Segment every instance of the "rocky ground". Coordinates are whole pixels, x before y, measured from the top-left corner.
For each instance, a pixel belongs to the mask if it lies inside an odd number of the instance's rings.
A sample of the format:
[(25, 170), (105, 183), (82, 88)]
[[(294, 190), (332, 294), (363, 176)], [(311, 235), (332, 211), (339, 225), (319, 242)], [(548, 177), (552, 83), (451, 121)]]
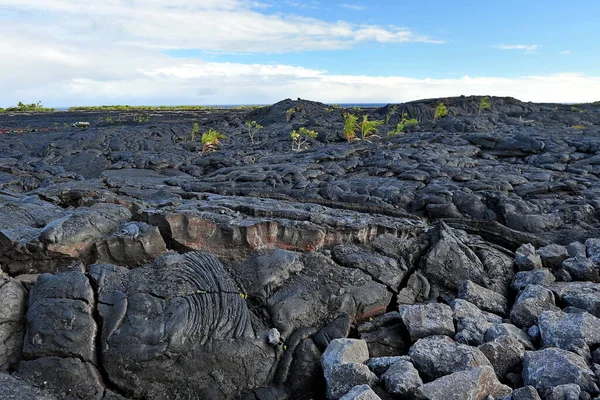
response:
[[(257, 110), (232, 110), (0, 114), (0, 306), (0, 399), (345, 399), (590, 399), (600, 395), (600, 105), (527, 104), (510, 98), (490, 98), (490, 109), (481, 110), (479, 96), (411, 102), (394, 107), (346, 110), (303, 100), (285, 101)], [(343, 135), (343, 111), (386, 121), (374, 138), (347, 142)], [(194, 121), (203, 132), (213, 127), (227, 136), (213, 152), (202, 153), (200, 140), (190, 138)], [(291, 131), (303, 127), (319, 132), (301, 151), (292, 151)], [(421, 121), (401, 134), (388, 137), (404, 113)], [(256, 121), (264, 127), (251, 138), (244, 122)], [(435, 108), (443, 100), (450, 115), (434, 120)], [(92, 123), (88, 129), (70, 127), (77, 120)]]

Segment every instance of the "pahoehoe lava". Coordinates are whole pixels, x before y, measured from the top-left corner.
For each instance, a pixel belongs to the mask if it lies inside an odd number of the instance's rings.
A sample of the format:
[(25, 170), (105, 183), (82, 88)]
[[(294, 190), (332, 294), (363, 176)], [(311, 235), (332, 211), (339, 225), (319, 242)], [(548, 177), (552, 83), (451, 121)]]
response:
[[(0, 113), (0, 170), (0, 398), (108, 400), (129, 399), (475, 399), (590, 399), (600, 394), (600, 104), (569, 105), (525, 103), (512, 98), (491, 97), (484, 111), (479, 96), (465, 96), (369, 108), (343, 109), (305, 100), (286, 100), (260, 109), (148, 110), (141, 119), (125, 111)], [(377, 135), (349, 141), (343, 135), (345, 113), (383, 122)], [(210, 151), (203, 152), (200, 141), (190, 136), (195, 122), (203, 133), (212, 127), (227, 136)], [(299, 150), (293, 149), (290, 133), (303, 127), (318, 133)], [(420, 121), (390, 136), (404, 117)], [(447, 104), (448, 116), (433, 118), (438, 103)], [(246, 122), (255, 121), (263, 127), (250, 138)], [(90, 121), (90, 128), (70, 127), (74, 121)]]

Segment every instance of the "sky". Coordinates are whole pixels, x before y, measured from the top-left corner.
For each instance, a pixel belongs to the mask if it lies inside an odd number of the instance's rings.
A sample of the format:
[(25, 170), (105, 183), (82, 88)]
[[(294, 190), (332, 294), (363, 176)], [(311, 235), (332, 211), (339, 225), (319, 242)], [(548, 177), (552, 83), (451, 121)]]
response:
[(270, 104), (286, 98), (301, 98), (330, 103), (395, 103), (428, 98), (465, 95), (511, 96), (529, 102), (587, 102), (600, 100), (600, 0), (505, 0), (501, 1), (463, 0), (422, 0), (417, 2), (401, 0), (303, 0), (0, 0), (0, 107), (40, 101), (46, 106), (121, 104), (139, 105), (228, 104)]

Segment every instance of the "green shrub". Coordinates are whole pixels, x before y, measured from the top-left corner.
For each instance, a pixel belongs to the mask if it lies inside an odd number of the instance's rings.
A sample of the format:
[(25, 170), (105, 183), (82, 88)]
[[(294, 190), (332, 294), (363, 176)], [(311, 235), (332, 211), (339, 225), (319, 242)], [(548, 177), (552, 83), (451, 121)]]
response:
[(292, 146), (292, 150), (294, 150), (294, 145), (296, 145), (296, 150), (299, 151), (301, 150), (303, 145), (307, 142), (309, 138), (315, 138), (318, 136), (318, 132), (308, 129), (304, 127), (300, 127), (299, 131), (293, 130), (290, 135), (293, 141)]
[(360, 126), (361, 130), (361, 135), (363, 139), (367, 138), (369, 136), (376, 134), (378, 131), (378, 127), (382, 125), (383, 125), (384, 121), (378, 120), (369, 121), (367, 115), (365, 115), (362, 122)]
[(444, 103), (439, 103), (437, 107), (436, 108), (434, 116), (434, 120), (445, 117), (448, 115), (448, 110)]
[(141, 124), (149, 122), (150, 117), (148, 116), (134, 114), (133, 116), (134, 122), (136, 122), (139, 124)]
[(571, 106), (570, 109), (573, 112), (577, 112), (582, 113), (586, 111), (584, 110), (583, 110), (575, 106)]
[(193, 141), (195, 140), (196, 136), (199, 132), (200, 130), (199, 125), (198, 123), (194, 123), (193, 126), (190, 139)]
[(405, 128), (411, 126), (418, 124), (419, 122), (417, 119), (413, 118), (408, 118), (408, 114), (407, 113), (403, 113), (401, 121), (397, 124), (396, 128), (387, 135), (392, 136), (399, 134), (404, 133)]
[(4, 112), (53, 112), (57, 110), (54, 108), (48, 108), (44, 107), (39, 100), (37, 103), (25, 104), (20, 101), (16, 107), (10, 107), (5, 109)]
[(112, 124), (114, 122), (111, 116), (107, 116), (105, 120), (106, 122), (107, 123)]
[(480, 115), (484, 110), (489, 110), (491, 107), (489, 96), (484, 96), (480, 101), (479, 107), (479, 111)]
[(254, 137), (258, 131), (262, 129), (264, 127), (255, 121), (247, 121), (245, 124), (246, 128), (248, 129), (248, 133), (251, 140), (251, 143), (254, 144)]
[(203, 153), (213, 149), (216, 145), (220, 144), (220, 140), (227, 137), (214, 129), (210, 128), (207, 132), (203, 133), (201, 138), (202, 148)]
[(350, 141), (356, 138), (356, 133), (358, 129), (358, 118), (356, 115), (349, 113), (344, 113), (344, 135), (348, 141)]
[(389, 109), (387, 114), (386, 116), (385, 123), (388, 124), (391, 118), (397, 113), (398, 107), (396, 104)]

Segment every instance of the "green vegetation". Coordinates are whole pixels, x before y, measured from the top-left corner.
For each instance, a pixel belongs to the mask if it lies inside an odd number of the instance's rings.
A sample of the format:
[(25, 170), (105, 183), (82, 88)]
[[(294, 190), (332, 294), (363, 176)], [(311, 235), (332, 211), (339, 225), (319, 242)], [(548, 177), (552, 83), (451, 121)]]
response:
[(57, 122), (54, 122), (54, 127), (56, 132), (58, 132), (58, 127), (61, 125)]
[(64, 130), (69, 128), (69, 124), (67, 123), (63, 123), (63, 130)]
[(390, 108), (386, 116), (385, 123), (388, 124), (391, 118), (397, 113), (398, 107), (399, 106), (395, 105), (391, 107)]
[(111, 116), (107, 116), (105, 120), (106, 123), (112, 124), (114, 122)]
[(439, 103), (437, 107), (436, 108), (434, 116), (434, 121), (440, 118), (446, 117), (448, 114), (448, 110), (444, 103)]
[(479, 114), (486, 110), (489, 110), (491, 107), (489, 96), (486, 96), (482, 98), (479, 105)]
[(263, 128), (263, 126), (259, 124), (255, 121), (247, 121), (245, 124), (246, 128), (248, 129), (248, 133), (252, 144), (254, 144), (254, 138), (257, 132)]
[(13, 107), (9, 107), (5, 109), (0, 108), (0, 112), (53, 112), (57, 110), (54, 108), (48, 108), (44, 107), (39, 101), (36, 103), (26, 104), (19, 102), (17, 106)]
[(363, 139), (367, 138), (369, 136), (376, 134), (378, 131), (378, 127), (379, 127), (385, 123), (381, 120), (377, 120), (369, 121), (367, 115), (363, 116), (363, 120), (360, 125), (361, 131), (361, 135)]
[(317, 131), (310, 130), (304, 127), (300, 127), (299, 131), (293, 130), (290, 135), (293, 141), (292, 146), (292, 150), (294, 150), (294, 145), (296, 145), (296, 150), (299, 151), (301, 150), (303, 145), (311, 138), (315, 139), (318, 135)]
[(408, 118), (408, 114), (407, 113), (403, 113), (401, 120), (397, 125), (395, 129), (387, 134), (390, 136), (393, 136), (404, 133), (405, 128), (411, 126), (416, 125), (420, 122), (417, 119), (413, 118)]
[(138, 123), (139, 124), (141, 124), (149, 122), (150, 118), (150, 116), (146, 115), (142, 115), (134, 114), (133, 117), (134, 121)]
[(191, 141), (194, 141), (196, 137), (200, 130), (199, 125), (198, 123), (194, 123), (193, 126), (192, 131), (190, 137)]
[(203, 153), (213, 149), (216, 145), (220, 144), (220, 139), (226, 138), (226, 136), (219, 132), (214, 129), (210, 128), (207, 132), (203, 133), (201, 138), (202, 148)]
[(213, 110), (225, 109), (238, 110), (249, 110), (264, 107), (262, 106), (243, 106), (229, 107), (211, 106), (193, 105), (171, 106), (167, 106), (163, 105), (159, 106), (140, 106), (118, 105), (103, 105), (101, 106), (80, 106), (70, 107), (67, 111), (190, 111)]
[(582, 113), (586, 111), (584, 110), (583, 110), (575, 106), (571, 106), (570, 109), (573, 112), (577, 112)]
[(356, 133), (359, 127), (358, 124), (358, 118), (356, 115), (349, 113), (344, 113), (344, 135), (348, 141), (356, 139)]
[(286, 117), (286, 121), (289, 122), (290, 122), (294, 115), (296, 111), (296, 109), (295, 108), (291, 108), (287, 110), (286, 111), (285, 113)]

